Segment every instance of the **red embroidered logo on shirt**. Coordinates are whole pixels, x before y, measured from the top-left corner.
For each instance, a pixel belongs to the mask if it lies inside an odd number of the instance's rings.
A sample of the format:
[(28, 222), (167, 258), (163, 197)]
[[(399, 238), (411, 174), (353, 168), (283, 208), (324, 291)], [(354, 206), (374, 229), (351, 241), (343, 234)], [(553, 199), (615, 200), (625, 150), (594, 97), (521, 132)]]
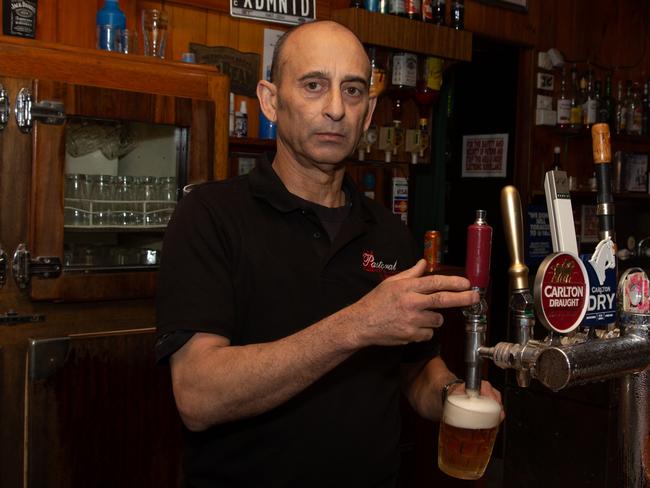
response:
[(386, 263), (382, 260), (378, 260), (375, 258), (374, 251), (364, 251), (362, 254), (362, 267), (365, 271), (370, 272), (380, 273), (383, 280), (384, 279), (397, 273), (397, 259), (392, 263)]

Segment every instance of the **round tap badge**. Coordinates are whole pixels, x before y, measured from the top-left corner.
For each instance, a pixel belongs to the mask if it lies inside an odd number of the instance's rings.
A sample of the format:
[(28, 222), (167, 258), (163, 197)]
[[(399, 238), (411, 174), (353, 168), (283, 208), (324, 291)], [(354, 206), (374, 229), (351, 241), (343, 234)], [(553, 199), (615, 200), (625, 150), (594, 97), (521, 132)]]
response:
[(547, 256), (541, 264), (536, 274), (534, 290), (536, 311), (541, 322), (548, 328), (560, 333), (568, 333), (575, 329), (581, 322), (587, 310), (589, 301), (588, 275), (582, 261), (572, 254), (566, 253), (555, 253)]

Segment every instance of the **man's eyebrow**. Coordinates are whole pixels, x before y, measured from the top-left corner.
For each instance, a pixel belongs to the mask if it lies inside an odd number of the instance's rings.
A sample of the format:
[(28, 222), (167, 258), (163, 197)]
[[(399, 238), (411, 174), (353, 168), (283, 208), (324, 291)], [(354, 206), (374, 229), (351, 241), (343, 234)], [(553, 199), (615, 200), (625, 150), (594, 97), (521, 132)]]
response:
[[(329, 79), (330, 75), (326, 72), (322, 71), (313, 71), (305, 74), (300, 77), (298, 81), (303, 81), (314, 78), (319, 79)], [(365, 77), (353, 75), (348, 75), (343, 78), (342, 82), (358, 82), (368, 86), (368, 81)]]

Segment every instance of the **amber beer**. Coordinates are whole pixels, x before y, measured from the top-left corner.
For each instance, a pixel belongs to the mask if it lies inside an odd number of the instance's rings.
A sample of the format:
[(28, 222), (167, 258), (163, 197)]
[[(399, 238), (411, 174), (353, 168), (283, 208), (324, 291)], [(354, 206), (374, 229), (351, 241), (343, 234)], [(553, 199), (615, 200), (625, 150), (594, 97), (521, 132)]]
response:
[(500, 415), (501, 407), (497, 401), (491, 398), (482, 396), (456, 395), (450, 395), (445, 403), (439, 434), (438, 459), (439, 468), (448, 475), (461, 479), (472, 480), (479, 479), (483, 474), (489, 461), (500, 422)]

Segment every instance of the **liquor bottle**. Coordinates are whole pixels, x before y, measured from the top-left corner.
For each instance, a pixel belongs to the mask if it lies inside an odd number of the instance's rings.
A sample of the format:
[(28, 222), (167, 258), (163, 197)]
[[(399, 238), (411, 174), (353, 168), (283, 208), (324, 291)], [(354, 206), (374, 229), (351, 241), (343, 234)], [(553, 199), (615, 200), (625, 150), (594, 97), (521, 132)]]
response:
[(590, 128), (593, 124), (597, 122), (597, 99), (595, 95), (593, 84), (593, 72), (589, 71), (586, 79), (582, 79), (586, 85), (583, 97), (583, 124), (586, 128)]
[(378, 97), (385, 91), (387, 83), (386, 56), (379, 48), (372, 46), (368, 48), (368, 54), (371, 64), (371, 77), (369, 91), (369, 97)]
[(560, 147), (555, 145), (554, 149), (552, 170), (555, 171), (559, 171), (561, 170), (560, 151)]
[(615, 112), (614, 101), (612, 97), (612, 78), (611, 74), (607, 74), (605, 80), (604, 94), (602, 98), (602, 104), (600, 109), (599, 122), (610, 124), (615, 127)]
[(464, 29), (464, 0), (453, 0), (451, 4), (451, 8), (450, 13), (451, 21), (450, 23), (452, 28), (459, 30)]
[(421, 0), (421, 13), (422, 21), (428, 23), (432, 23), (433, 19), (432, 0)]
[(403, 106), (406, 101), (411, 95), (411, 91), (415, 88), (417, 80), (417, 57), (415, 54), (406, 52), (397, 52), (392, 55), (391, 84), (388, 94), (392, 101), (393, 120), (399, 120), (401, 123)]
[(422, 4), (421, 0), (405, 0), (405, 5), (406, 15), (408, 19), (415, 20), (421, 20), (422, 18), (421, 14)]
[(571, 102), (570, 121), (569, 127), (573, 130), (579, 130), (582, 126), (582, 106), (579, 100), (580, 94), (579, 94), (576, 65), (574, 64), (571, 70), (571, 94), (570, 98)]
[(351, 0), (350, 5), (351, 8), (358, 8), (362, 9), (364, 8), (364, 4), (363, 0)]
[(37, 0), (3, 0), (3, 34), (8, 35), (30, 38), (36, 38), (37, 7)]
[(568, 95), (567, 78), (566, 68), (563, 68), (561, 81), (560, 84), (560, 88), (556, 105), (557, 120), (556, 125), (560, 128), (569, 128), (571, 108), (571, 101)]
[(626, 133), (630, 135), (641, 135), (642, 125), (642, 115), (641, 100), (637, 83), (633, 84), (630, 82), (628, 85), (628, 91), (626, 103), (626, 115), (627, 119), (626, 128)]
[(390, 14), (390, 0), (378, 0), (378, 9), (379, 13), (386, 14)]
[(600, 113), (603, 105), (602, 84), (600, 80), (594, 80), (594, 95), (596, 103), (596, 123), (600, 122)]
[(639, 83), (635, 81), (631, 83), (631, 87), (626, 102), (626, 113), (627, 121), (626, 126), (627, 134), (634, 135), (640, 135), (642, 130), (642, 94), (640, 90)]
[(649, 120), (648, 105), (649, 98), (648, 93), (648, 81), (643, 86), (643, 95), (641, 103), (642, 117), (642, 132), (643, 136), (648, 134), (648, 118)]
[(390, 14), (402, 17), (406, 17), (406, 4), (405, 0), (389, 0), (389, 12)]
[(432, 11), (432, 22), (437, 25), (445, 25), (446, 11), (445, 0), (430, 0), (431, 7)]
[(615, 131), (617, 135), (624, 134), (626, 133), (626, 125), (627, 121), (626, 112), (626, 105), (625, 100), (623, 96), (623, 81), (619, 79), (617, 87), (617, 95), (615, 113)]

